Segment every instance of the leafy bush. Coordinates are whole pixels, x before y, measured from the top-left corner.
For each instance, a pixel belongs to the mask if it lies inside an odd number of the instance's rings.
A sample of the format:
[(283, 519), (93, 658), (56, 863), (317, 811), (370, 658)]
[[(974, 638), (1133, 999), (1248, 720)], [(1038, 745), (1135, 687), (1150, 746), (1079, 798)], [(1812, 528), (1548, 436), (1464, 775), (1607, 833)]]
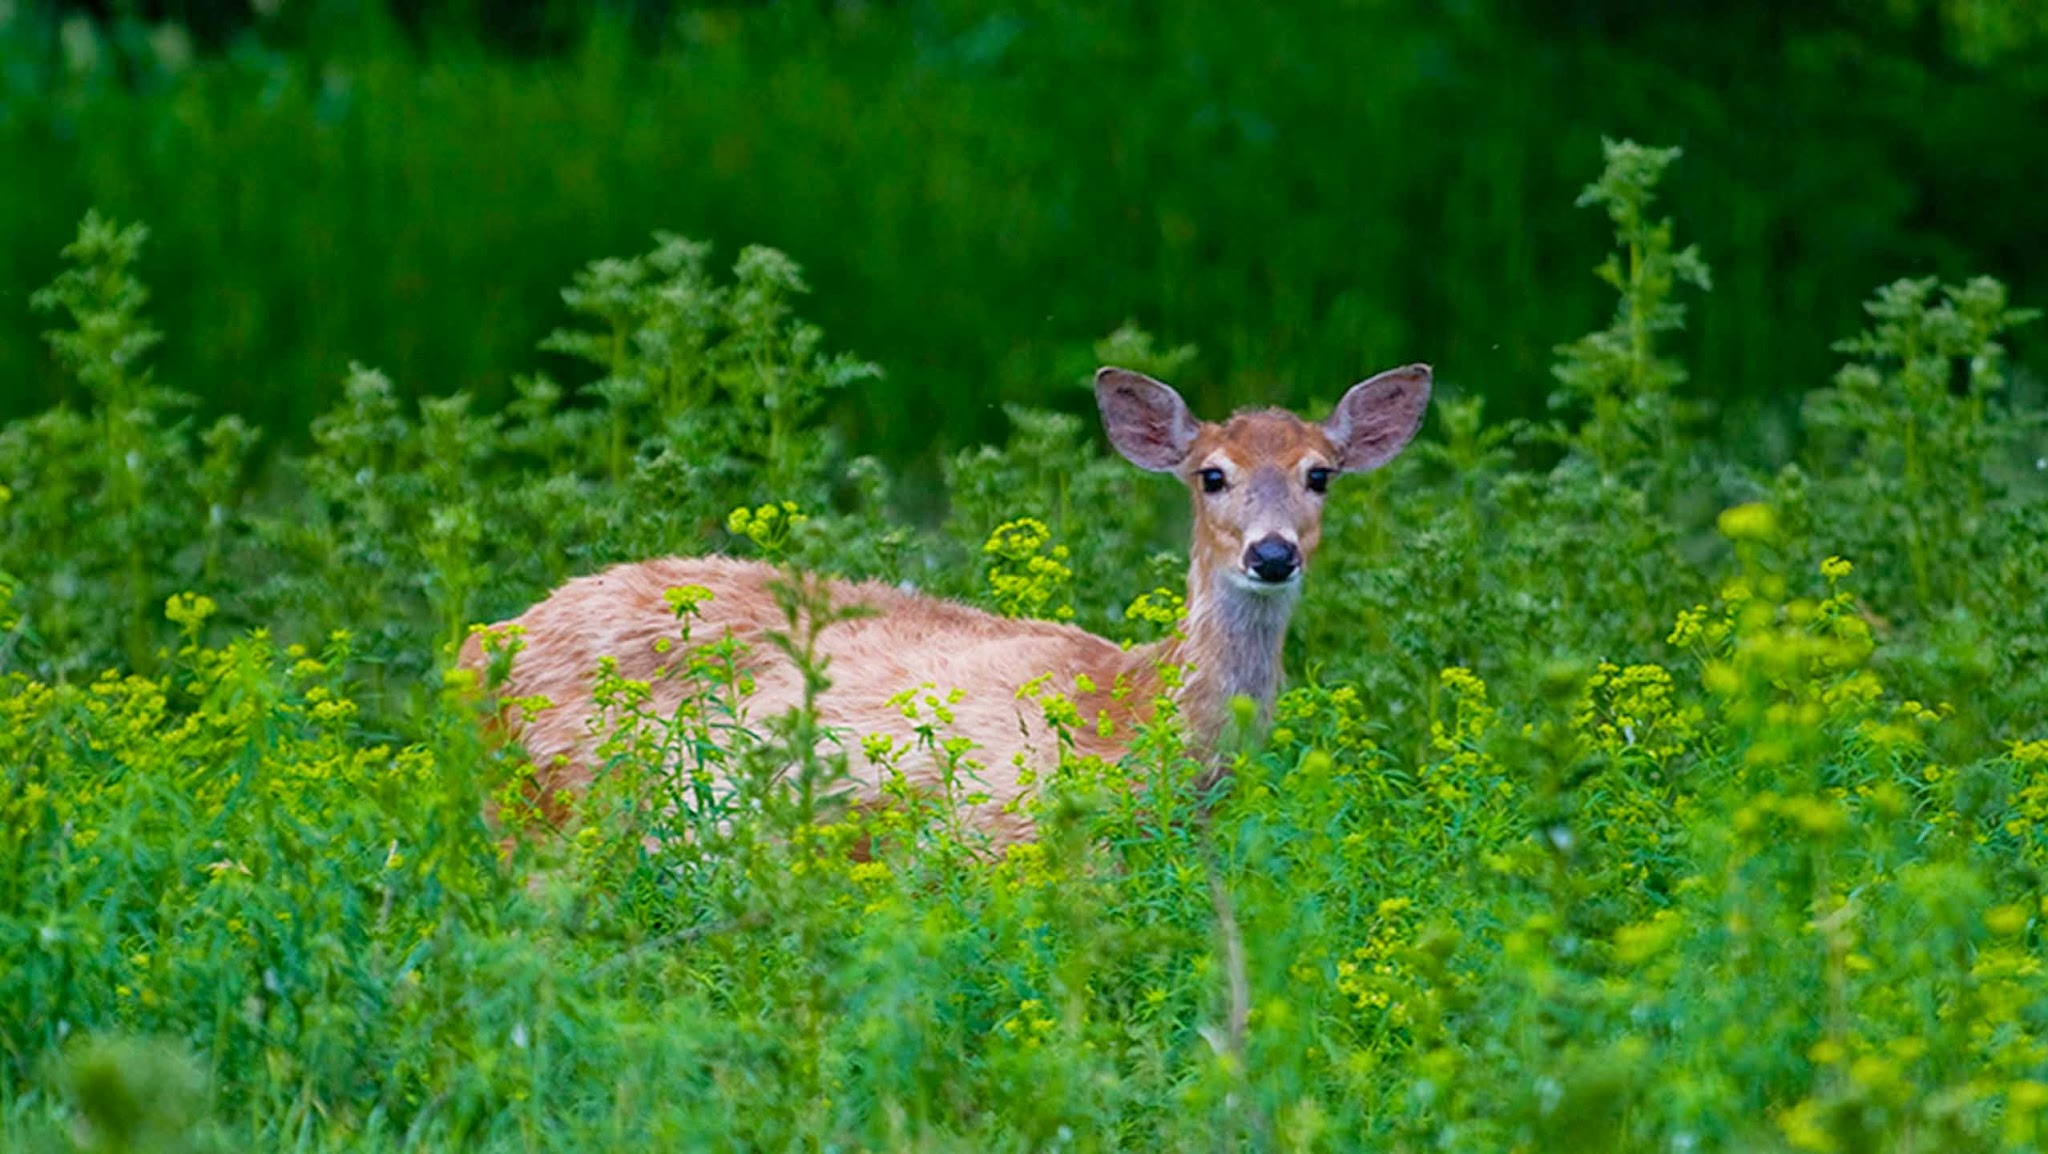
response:
[[(211, 415), (234, 413), (298, 449), (354, 359), (386, 369), (403, 401), (464, 390), (487, 412), (511, 403), (520, 374), (572, 369), (533, 341), (565, 320), (552, 288), (592, 254), (631, 252), (660, 223), (733, 252), (764, 237), (804, 262), (820, 292), (804, 314), (891, 371), (840, 393), (833, 426), (895, 467), (1004, 437), (1004, 404), (1083, 411), (1058, 384), (1086, 367), (1091, 340), (1125, 316), (1204, 348), (1196, 400), (1309, 404), (1346, 374), (1427, 354), (1500, 415), (1540, 418), (1555, 343), (1599, 324), (1607, 286), (1577, 275), (1604, 222), (1570, 205), (1601, 129), (1684, 140), (1688, 173), (1664, 198), (1715, 265), (1716, 289), (1673, 354), (1706, 397), (1787, 417), (1834, 366), (1825, 340), (1850, 331), (1861, 292), (1896, 275), (1996, 273), (2029, 302), (2045, 299), (2048, 135), (2028, 128), (2048, 89), (2048, 8), (2039, 0), (1840, 0), (1798, 6), (1415, 0), (1246, 6), (1214, 0), (1109, 6), (1084, 0), (752, 3), (699, 0), (179, 0), (176, 4), (12, 0), (0, 10), (0, 184), (0, 279), (25, 290), (55, 274), (57, 236), (89, 208), (153, 226), (149, 273), (163, 294), (161, 367)], [(0, 308), (0, 421), (46, 408), (75, 388), (35, 342), (36, 319)], [(1781, 462), (1781, 441), (1727, 442)], [(2048, 353), (2014, 346), (2039, 375)]]
[[(482, 416), (460, 394), (409, 405), (380, 373), (355, 368), (306, 452), (255, 462), (245, 424), (196, 428), (140, 364), (151, 338), (133, 268), (142, 232), (88, 217), (46, 305), (59, 316), (53, 346), (94, 398), (0, 430), (0, 1132), (15, 1149), (631, 1148), (2020, 1150), (2038, 1147), (2048, 1098), (2048, 982), (2040, 962), (2048, 864), (2048, 624), (2036, 594), (2048, 493), (2031, 447), (2042, 416), (2002, 393), (2005, 332), (2027, 320), (1992, 282), (1885, 288), (1834, 387), (1816, 393), (1802, 462), (1771, 476), (1734, 466), (1671, 401), (1672, 281), (1706, 278), (1643, 213), (1670, 154), (1618, 144), (1593, 192), (1617, 225), (1616, 326), (1560, 351), (1571, 425), (1488, 424), (1476, 398), (1441, 398), (1431, 442), (1335, 492), (1269, 739), (1219, 751), (1235, 772), (1213, 787), (1164, 711), (1119, 765), (1072, 753), (1036, 783), (1037, 840), (995, 855), (955, 814), (977, 787), (948, 723), (960, 686), (901, 686), (922, 745), (957, 768), (945, 791), (847, 812), (827, 796), (850, 757), (889, 767), (918, 751), (879, 738), (821, 747), (812, 712), (755, 718), (731, 643), (690, 648), (702, 591), (672, 590), (684, 705), (657, 714), (644, 684), (603, 672), (605, 772), (562, 813), (533, 803), (532, 766), (484, 740), (477, 687), (447, 667), (469, 623), (515, 612), (569, 573), (660, 551), (744, 550), (787, 566), (788, 652), (819, 682), (813, 642), (836, 614), (806, 570), (906, 579), (1009, 613), (1073, 618), (1120, 637), (1172, 627), (1171, 487), (1089, 455), (1073, 418), (1018, 409), (1011, 443), (950, 458), (944, 524), (905, 523), (890, 505), (930, 506), (819, 431), (817, 402), (870, 368), (835, 354), (790, 309), (803, 280), (785, 257), (751, 248), (723, 280), (703, 246), (676, 237), (581, 272), (566, 296), (581, 325), (547, 339), (588, 364), (588, 383), (528, 379), (507, 414)], [(1102, 355), (1182, 365), (1194, 354), (1124, 329)], [(1081, 723), (1070, 701), (1039, 695), (1055, 727)]]

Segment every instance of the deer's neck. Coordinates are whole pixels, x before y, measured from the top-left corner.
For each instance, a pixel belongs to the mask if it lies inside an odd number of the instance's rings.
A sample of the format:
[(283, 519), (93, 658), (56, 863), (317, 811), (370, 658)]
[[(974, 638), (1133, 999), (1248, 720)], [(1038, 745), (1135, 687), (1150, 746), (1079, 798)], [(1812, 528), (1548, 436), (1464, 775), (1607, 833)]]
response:
[(1166, 645), (1165, 659), (1190, 667), (1180, 694), (1181, 711), (1198, 743), (1213, 744), (1228, 722), (1230, 700), (1241, 695), (1255, 704), (1260, 723), (1268, 719), (1280, 685), (1282, 649), (1289, 621), (1299, 594), (1299, 582), (1274, 591), (1247, 587), (1221, 567), (1196, 566), (1190, 573), (1186, 611), (1180, 638)]

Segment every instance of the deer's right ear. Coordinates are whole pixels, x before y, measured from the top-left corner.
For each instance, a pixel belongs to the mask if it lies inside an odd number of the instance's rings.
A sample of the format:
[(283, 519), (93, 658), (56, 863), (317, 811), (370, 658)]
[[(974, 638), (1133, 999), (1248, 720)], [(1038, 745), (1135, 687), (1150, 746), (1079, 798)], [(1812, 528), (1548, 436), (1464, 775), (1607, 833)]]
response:
[(1413, 437), (1421, 423), (1431, 392), (1432, 370), (1427, 364), (1415, 364), (1383, 372), (1350, 388), (1321, 427), (1338, 452), (1338, 467), (1345, 472), (1360, 472), (1376, 469), (1396, 456)]
[(1151, 471), (1172, 471), (1185, 460), (1199, 432), (1200, 425), (1176, 390), (1144, 374), (1107, 366), (1096, 373), (1095, 384), (1098, 403), (1106, 433), (1117, 451), (1136, 466)]

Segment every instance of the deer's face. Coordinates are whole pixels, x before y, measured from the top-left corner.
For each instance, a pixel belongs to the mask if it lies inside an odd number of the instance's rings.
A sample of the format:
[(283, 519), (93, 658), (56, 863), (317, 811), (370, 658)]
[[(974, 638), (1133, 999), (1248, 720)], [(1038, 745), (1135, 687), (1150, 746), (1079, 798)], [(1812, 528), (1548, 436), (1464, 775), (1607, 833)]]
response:
[(1141, 374), (1106, 367), (1096, 375), (1098, 401), (1111, 441), (1127, 459), (1145, 469), (1176, 472), (1189, 485), (1195, 509), (1194, 568), (1220, 576), (1237, 589), (1256, 594), (1294, 591), (1319, 542), (1324, 496), (1336, 475), (1374, 469), (1396, 456), (1417, 430), (1429, 396), (1431, 376), (1428, 366), (1413, 365), (1380, 374), (1351, 388), (1327, 420), (1312, 424), (1282, 410), (1242, 412), (1219, 424), (1198, 421), (1171, 387)]
[(1284, 411), (1241, 413), (1222, 425), (1204, 424), (1181, 471), (1194, 499), (1197, 531), (1194, 547), (1203, 566), (1253, 590), (1277, 590), (1296, 583), (1319, 543), (1324, 494), (1339, 465), (1336, 451), (1319, 429)]

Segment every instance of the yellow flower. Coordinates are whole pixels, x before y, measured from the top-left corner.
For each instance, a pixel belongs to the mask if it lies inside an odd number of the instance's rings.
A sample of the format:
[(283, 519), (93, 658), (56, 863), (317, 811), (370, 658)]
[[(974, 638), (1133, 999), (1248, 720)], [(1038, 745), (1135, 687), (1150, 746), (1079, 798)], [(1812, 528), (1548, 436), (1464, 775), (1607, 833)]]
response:
[(1728, 508), (1719, 515), (1717, 526), (1722, 535), (1734, 541), (1768, 541), (1775, 538), (1777, 531), (1775, 512), (1767, 505), (1759, 501)]
[(1686, 649), (1701, 640), (1705, 634), (1705, 619), (1708, 611), (1706, 605), (1698, 605), (1691, 609), (1679, 611), (1674, 627), (1666, 639), (1667, 644)]
[[(713, 600), (714, 596), (711, 590), (701, 585), (689, 584), (666, 588), (663, 592), (663, 599), (677, 618), (698, 613), (702, 605)], [(742, 510), (735, 510), (735, 515), (742, 514)]]
[(999, 611), (1009, 617), (1051, 617), (1062, 620), (1072, 619), (1073, 609), (1063, 600), (1074, 573), (1065, 562), (1069, 555), (1066, 547), (1051, 544), (1051, 532), (1043, 522), (1032, 518), (1018, 518), (999, 525), (984, 543), (983, 552), (990, 560), (987, 581)]
[(1823, 1106), (1819, 1101), (1809, 1098), (1778, 1114), (1776, 1120), (1778, 1127), (1792, 1148), (1814, 1154), (1833, 1154), (1839, 1147), (1835, 1138), (1825, 1127)]
[(1492, 726), (1498, 712), (1489, 704), (1486, 683), (1466, 667), (1449, 667), (1440, 671), (1440, 685), (1451, 702), (1447, 711), (1454, 720), (1449, 726), (1442, 720), (1432, 721), (1432, 743), (1439, 752), (1455, 753), (1465, 746), (1480, 741)]
[(1677, 937), (1681, 929), (1679, 917), (1673, 910), (1658, 910), (1648, 921), (1618, 927), (1614, 935), (1614, 954), (1617, 961), (1629, 966), (1639, 965), (1660, 953)]
[(2009, 1107), (2019, 1110), (2039, 1110), (2048, 1104), (2048, 1084), (2028, 1079), (2013, 1082), (2008, 1091), (2007, 1098)]
[(1184, 597), (1165, 587), (1159, 587), (1138, 597), (1125, 610), (1126, 619), (1169, 628), (1176, 625), (1185, 613)]
[(794, 501), (768, 502), (752, 509), (742, 506), (733, 509), (726, 520), (729, 533), (751, 539), (766, 555), (777, 557), (787, 546), (796, 528), (809, 520)]
[(165, 612), (168, 619), (184, 628), (188, 632), (195, 632), (217, 609), (216, 603), (207, 596), (189, 593), (174, 594), (167, 600)]
[(2026, 927), (2028, 915), (2024, 907), (2017, 904), (2009, 904), (1995, 907), (1984, 914), (1984, 923), (1991, 932), (2000, 936), (2011, 936), (2022, 932)]

